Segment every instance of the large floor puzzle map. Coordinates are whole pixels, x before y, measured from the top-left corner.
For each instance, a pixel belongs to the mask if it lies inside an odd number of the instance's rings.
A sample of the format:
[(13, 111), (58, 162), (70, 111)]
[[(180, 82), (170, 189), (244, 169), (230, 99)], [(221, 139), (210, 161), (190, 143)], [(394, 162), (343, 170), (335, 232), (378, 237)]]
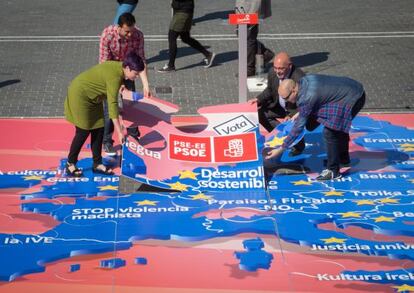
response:
[[(142, 135), (139, 141), (129, 137), (122, 150), (122, 157), (105, 157), (105, 162), (115, 167), (118, 175), (106, 176), (92, 173), (89, 145), (82, 150), (79, 166), (83, 168), (85, 176), (81, 178), (67, 178), (62, 170), (73, 133), (72, 126), (62, 119), (0, 119), (0, 130), (3, 135), (0, 145), (0, 292), (25, 292), (32, 289), (41, 292), (350, 292), (414, 292), (414, 114), (367, 114), (359, 116), (353, 121), (351, 136), (351, 166), (341, 170), (345, 176), (335, 181), (319, 182), (312, 179), (324, 168), (325, 152), (320, 128), (304, 134), (306, 149), (300, 156), (290, 157), (287, 152), (277, 161), (263, 162), (263, 153), (268, 148), (280, 145), (284, 135), (282, 127), (267, 135), (258, 126), (256, 109), (248, 104), (224, 105), (201, 108), (198, 117), (179, 119), (173, 115), (179, 110), (176, 106), (154, 99), (124, 106), (124, 123), (139, 125)], [(118, 193), (120, 173), (153, 188), (151, 192)]]

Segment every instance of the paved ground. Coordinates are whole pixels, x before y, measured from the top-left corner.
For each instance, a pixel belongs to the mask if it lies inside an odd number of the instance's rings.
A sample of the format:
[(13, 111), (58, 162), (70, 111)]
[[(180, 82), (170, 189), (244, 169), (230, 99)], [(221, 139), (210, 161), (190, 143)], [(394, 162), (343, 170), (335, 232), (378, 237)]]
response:
[[(275, 51), (286, 50), (294, 57), (294, 61), (308, 72), (343, 75), (362, 81), (366, 88), (368, 100), (364, 111), (412, 111), (414, 104), (414, 79), (412, 54), (414, 47), (414, 2), (410, 0), (387, 1), (383, 0), (300, 0), (290, 1), (272, 0), (273, 17), (262, 23), (260, 32), (262, 41)], [(0, 117), (59, 117), (63, 115), (63, 102), (67, 86), (72, 78), (97, 62), (98, 37), (103, 27), (112, 21), (116, 5), (113, 0), (30, 1), (18, 0), (12, 1), (6, 0), (1, 3), (0, 16)], [(149, 73), (151, 86), (156, 90), (159, 96), (180, 105), (182, 114), (193, 114), (200, 106), (222, 103), (237, 102), (237, 42), (233, 28), (226, 23), (227, 14), (232, 10), (235, 1), (211, 0), (198, 0), (196, 4), (195, 24), (191, 34), (218, 54), (216, 67), (205, 69), (201, 66), (201, 55), (181, 44), (176, 65), (179, 70), (173, 74), (161, 74), (152, 69)], [(146, 35), (146, 53), (150, 68), (159, 68), (165, 63), (167, 56), (167, 42), (166, 35), (171, 12), (167, 0), (141, 0), (135, 12), (139, 26)], [(164, 87), (171, 88), (173, 93), (161, 93)]]

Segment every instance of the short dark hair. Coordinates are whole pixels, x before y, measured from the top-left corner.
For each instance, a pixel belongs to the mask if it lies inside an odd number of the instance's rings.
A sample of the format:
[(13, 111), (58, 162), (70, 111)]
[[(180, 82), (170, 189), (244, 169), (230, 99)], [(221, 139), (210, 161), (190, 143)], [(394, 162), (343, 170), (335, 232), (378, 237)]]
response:
[(125, 13), (123, 13), (118, 19), (118, 25), (122, 27), (124, 24), (130, 27), (131, 26), (135, 25), (136, 21), (134, 16), (131, 13), (127, 12)]
[(128, 66), (130, 70), (134, 70), (140, 72), (144, 70), (145, 69), (145, 65), (143, 60), (142, 59), (136, 52), (132, 51), (128, 53), (125, 58), (122, 65), (124, 68)]

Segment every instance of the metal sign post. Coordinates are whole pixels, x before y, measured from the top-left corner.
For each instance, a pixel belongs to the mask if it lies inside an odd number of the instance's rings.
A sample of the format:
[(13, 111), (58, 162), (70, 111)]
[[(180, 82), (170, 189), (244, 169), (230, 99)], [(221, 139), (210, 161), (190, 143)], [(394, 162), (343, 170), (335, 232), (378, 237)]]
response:
[(239, 88), (239, 103), (243, 103), (247, 101), (247, 24), (241, 24), (238, 28), (238, 37), (239, 59), (238, 70)]
[(252, 13), (254, 14), (229, 14), (229, 23), (232, 25), (238, 25), (238, 35), (239, 57), (238, 75), (239, 77), (239, 103), (243, 103), (247, 101), (247, 24), (258, 24), (258, 14)]

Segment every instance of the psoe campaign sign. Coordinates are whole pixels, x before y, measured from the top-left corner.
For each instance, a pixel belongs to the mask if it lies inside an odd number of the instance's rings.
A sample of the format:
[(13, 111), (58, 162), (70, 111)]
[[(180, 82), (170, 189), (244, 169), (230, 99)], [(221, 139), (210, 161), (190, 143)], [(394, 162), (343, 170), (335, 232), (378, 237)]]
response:
[(229, 163), (253, 161), (258, 160), (258, 156), (256, 140), (256, 136), (254, 132), (240, 134), (216, 137), (200, 137), (186, 136), (174, 134), (169, 134), (169, 158), (174, 160), (196, 162), (203, 162), (210, 163), (214, 162), (219, 163)]
[(233, 25), (248, 24), (258, 24), (258, 14), (256, 13), (247, 13), (243, 14), (229, 14), (229, 24)]

